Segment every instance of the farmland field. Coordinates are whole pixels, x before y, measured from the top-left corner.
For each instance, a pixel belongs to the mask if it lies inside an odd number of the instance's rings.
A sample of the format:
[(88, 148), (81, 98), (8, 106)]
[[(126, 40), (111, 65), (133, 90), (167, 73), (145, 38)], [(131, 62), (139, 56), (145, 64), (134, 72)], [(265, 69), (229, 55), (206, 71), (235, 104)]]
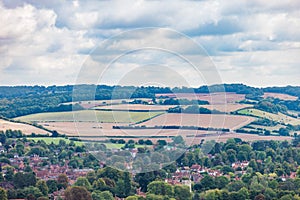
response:
[[(72, 122), (49, 122), (45, 123), (38, 123), (44, 126), (51, 130), (55, 130), (62, 134), (66, 134), (68, 136), (92, 137), (107, 136), (128, 136), (143, 137), (160, 136), (164, 136), (168, 137), (172, 136), (181, 135), (183, 136), (191, 134), (215, 134), (215, 131), (184, 130), (178, 129), (111, 129), (114, 124), (110, 123), (103, 123), (81, 122), (76, 123)], [(128, 124), (123, 124), (126, 125)]]
[[(111, 126), (117, 125), (121, 126), (122, 125), (126, 126), (129, 123), (107, 123), (87, 122), (43, 122), (37, 124), (44, 126), (51, 130), (55, 130), (62, 134), (64, 134), (70, 136), (97, 136), (106, 134), (110, 134), (110, 132), (114, 131)], [(112, 133), (112, 135), (116, 134), (117, 133)], [(105, 133), (102, 132), (106, 131), (105, 132)]]
[(222, 104), (210, 105), (202, 105), (200, 106), (208, 109), (211, 110), (217, 110), (222, 112), (226, 112), (227, 113), (239, 110), (244, 108), (253, 107), (253, 105), (247, 104), (238, 104), (234, 103), (232, 104), (228, 104), (220, 105)]
[(3, 131), (11, 129), (12, 130), (21, 130), (23, 134), (27, 134), (26, 135), (33, 133), (40, 134), (50, 134), (50, 133), (42, 129), (40, 129), (36, 127), (29, 125), (21, 123), (17, 123), (8, 121), (6, 120), (0, 119), (0, 131)]
[(128, 111), (128, 110), (132, 111), (136, 110), (145, 111), (165, 111), (169, 109), (169, 108), (176, 107), (173, 105), (152, 105), (134, 104), (118, 104), (120, 105), (116, 105), (98, 106), (93, 109), (100, 110), (121, 110)]
[(298, 98), (299, 97), (288, 95), (289, 94), (274, 93), (264, 93), (263, 97), (265, 98), (269, 97), (276, 98), (284, 100), (297, 100)]
[[(99, 100), (83, 101), (79, 101), (69, 102), (63, 103), (63, 105), (78, 104), (83, 107), (83, 108), (88, 109), (98, 106), (103, 106), (107, 105), (116, 104), (128, 103), (134, 100), (135, 99), (114, 99), (110, 100)], [(136, 100), (140, 100), (148, 102), (151, 102), (152, 100), (148, 98), (136, 98)]]
[(16, 118), (16, 120), (31, 122), (71, 122), (73, 121), (92, 122), (115, 123), (113, 122), (124, 123), (134, 123), (149, 119), (158, 115), (162, 114), (162, 112), (129, 112), (115, 111), (111, 112), (105, 111), (83, 110), (84, 111), (64, 112), (60, 112), (42, 113), (29, 115)]
[(256, 116), (262, 118), (264, 118), (279, 122), (280, 123), (295, 125), (300, 125), (300, 119), (295, 118), (285, 115), (281, 113), (276, 114), (263, 111), (256, 109), (246, 109), (238, 111), (239, 114), (248, 115)]
[[(221, 134), (214, 131), (187, 130), (163, 129), (141, 129), (143, 130), (135, 129), (122, 130), (118, 129), (111, 129), (112, 124), (81, 122), (77, 123), (71, 122), (51, 122), (47, 123), (41, 123), (41, 125), (47, 125), (48, 129), (56, 130), (60, 132), (69, 136), (80, 136), (81, 139), (95, 141), (102, 141), (106, 139), (110, 136), (118, 137), (118, 136), (126, 141), (132, 139), (136, 141), (140, 139), (151, 139), (154, 143), (161, 138), (153, 138), (153, 136), (159, 136), (164, 137), (163, 139), (167, 141), (172, 141), (171, 136), (181, 135), (183, 137), (188, 145), (195, 144), (199, 144), (202, 139), (207, 140), (205, 141), (213, 140), (222, 142), (226, 142), (227, 139), (234, 138), (240, 138), (246, 141), (263, 140), (291, 140), (293, 137), (271, 136), (260, 136), (253, 134), (245, 134), (229, 133)], [(123, 137), (134, 136), (138, 138), (123, 138)], [(94, 128), (98, 126), (103, 128)], [(111, 148), (110, 145), (106, 147)]]
[(187, 99), (191, 100), (193, 99), (200, 100), (204, 100), (209, 102), (212, 104), (217, 104), (234, 103), (245, 99), (245, 95), (243, 94), (239, 94), (228, 92), (220, 92), (216, 93), (174, 93), (156, 94), (156, 97), (167, 97), (181, 99)]
[[(71, 142), (71, 140), (64, 138), (60, 138), (44, 137), (38, 137), (30, 138), (31, 137), (27, 138), (33, 140), (36, 142), (40, 140), (45, 142), (47, 144), (51, 144), (52, 142), (57, 145), (58, 143), (59, 145), (59, 141), (62, 140), (66, 142), (67, 144)], [(74, 141), (75, 145), (80, 146), (84, 145), (83, 144), (83, 142), (78, 141)]]
[(166, 126), (170, 126), (174, 125), (181, 126), (195, 126), (202, 127), (223, 128), (227, 128), (231, 130), (234, 130), (246, 125), (250, 123), (256, 119), (252, 117), (243, 116), (227, 115), (214, 114), (210, 115), (204, 114), (164, 114), (143, 123), (142, 123), (138, 125), (153, 126), (159, 125), (161, 126), (165, 125)]
[[(47, 145), (48, 144), (54, 143), (55, 145), (59, 144), (59, 141), (62, 140), (68, 144), (72, 141), (70, 139), (60, 138), (43, 137), (37, 137), (33, 138), (27, 138), (33, 140), (36, 142), (40, 140), (40, 141), (44, 141)], [(103, 144), (109, 149), (116, 148), (114, 149), (119, 149), (123, 147), (125, 145), (123, 144), (107, 143), (101, 143)], [(74, 142), (76, 146), (80, 146), (85, 145), (86, 142), (84, 141), (74, 141)], [(143, 145), (135, 145), (136, 148), (143, 147), (145, 146)], [(93, 142), (92, 140), (91, 142)]]
[(267, 126), (255, 125), (251, 124), (251, 126), (257, 129), (264, 129), (272, 131), (277, 130), (279, 130), (281, 128), (286, 128), (286, 126), (278, 124), (279, 125), (273, 126)]

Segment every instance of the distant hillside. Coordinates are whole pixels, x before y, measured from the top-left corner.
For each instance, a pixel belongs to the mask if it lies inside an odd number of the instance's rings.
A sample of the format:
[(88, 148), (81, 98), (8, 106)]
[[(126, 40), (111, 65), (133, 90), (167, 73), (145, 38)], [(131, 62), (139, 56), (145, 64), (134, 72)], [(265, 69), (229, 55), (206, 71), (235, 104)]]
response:
[[(285, 87), (279, 87), (257, 88), (241, 84), (227, 84), (223, 85), (202, 86), (198, 88), (191, 88), (183, 87), (179, 88), (157, 87), (152, 86), (146, 87), (122, 86), (90, 85), (78, 85), (74, 86), (70, 85), (62, 86), (51, 86), (47, 87), (43, 86), (16, 86), (12, 87), (6, 86), (0, 86), (0, 116), (11, 118), (31, 114), (45, 112), (51, 112), (72, 111), (72, 105), (64, 105), (60, 103), (75, 101), (98, 100), (140, 98), (155, 98), (155, 94), (170, 93), (190, 93), (195, 92), (195, 93), (228, 92), (234, 92), (238, 94), (245, 94), (247, 99), (260, 100), (265, 92), (282, 93), (300, 97), (300, 87), (289, 86)], [(83, 109), (80, 105), (75, 104), (75, 109), (78, 110)], [(75, 96), (73, 91), (75, 91)]]

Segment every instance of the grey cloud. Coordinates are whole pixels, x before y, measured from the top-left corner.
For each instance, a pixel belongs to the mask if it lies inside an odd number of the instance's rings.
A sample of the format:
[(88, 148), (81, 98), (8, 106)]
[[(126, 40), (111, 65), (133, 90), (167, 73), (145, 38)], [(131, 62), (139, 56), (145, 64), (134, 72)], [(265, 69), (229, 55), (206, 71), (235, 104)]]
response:
[[(0, 23), (1, 27), (0, 34), (0, 71), (5, 77), (0, 83), (4, 83), (17, 80), (10, 77), (19, 77), (17, 81), (30, 83), (30, 79), (42, 83), (61, 82), (72, 83), (75, 75), (89, 53), (106, 39), (121, 32), (147, 26), (172, 28), (188, 35), (202, 46), (215, 61), (225, 81), (230, 82), (243, 81), (243, 75), (247, 83), (257, 80), (257, 83), (266, 84), (276, 81), (280, 77), (289, 78), (293, 83), (298, 82), (293, 78), (298, 71), (300, 63), (298, 57), (300, 46), (300, 2), (296, 0), (281, 1), (277, 0), (266, 2), (262, 0), (255, 0), (251, 1), (243, 0), (224, 1), (220, 0), (206, 1), (131, 1), (125, 2), (121, 1), (51, 1), (29, 0), (1, 0), (0, 5)], [(184, 41), (169, 44), (177, 51), (197, 55), (197, 51), (187, 48)], [(152, 37), (153, 44), (167, 40), (169, 41), (176, 40), (171, 34), (163, 37)], [(125, 46), (130, 47), (141, 36), (133, 35), (127, 41), (123, 41)], [(257, 73), (272, 75), (272, 80), (265, 78), (264, 82), (257, 79)], [(102, 54), (107, 54), (109, 60), (116, 52), (102, 52)], [(57, 77), (50, 76), (56, 71), (60, 72)], [(287, 68), (286, 73), (278, 68)], [(26, 74), (26, 78), (22, 77), (21, 73)], [(283, 56), (289, 59), (277, 58)]]

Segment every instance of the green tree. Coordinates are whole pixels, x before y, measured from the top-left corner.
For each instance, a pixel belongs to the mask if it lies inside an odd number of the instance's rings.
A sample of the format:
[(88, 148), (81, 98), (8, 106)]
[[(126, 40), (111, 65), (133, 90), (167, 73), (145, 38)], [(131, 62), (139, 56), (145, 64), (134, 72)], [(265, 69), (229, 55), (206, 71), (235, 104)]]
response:
[(146, 200), (169, 200), (169, 198), (165, 196), (152, 194), (147, 194), (146, 196)]
[(96, 179), (96, 175), (95, 171), (91, 171), (87, 173), (86, 177), (91, 185), (92, 184), (93, 184)]
[(93, 186), (94, 189), (97, 190), (102, 191), (106, 189), (107, 187), (105, 182), (102, 178), (98, 178), (100, 179), (94, 181)]
[(49, 198), (47, 197), (38, 197), (37, 200), (49, 200)]
[(108, 167), (104, 167), (106, 168), (100, 169), (97, 171), (97, 177), (100, 178), (108, 178), (114, 180), (116, 183), (119, 179), (123, 178), (122, 176), (122, 172), (114, 168)]
[(221, 170), (224, 174), (229, 174), (230, 172), (234, 172), (234, 171), (230, 166), (226, 165), (224, 165)]
[(86, 188), (87, 190), (91, 190), (91, 188), (92, 188), (90, 183), (89, 182), (87, 178), (83, 177), (78, 177), (74, 185), (77, 186), (81, 186)]
[(8, 167), (6, 168), (6, 172), (5, 176), (4, 176), (6, 181), (13, 181), (14, 175), (14, 168), (12, 167)]
[(229, 179), (227, 177), (223, 176), (219, 176), (215, 178), (215, 183), (216, 187), (220, 189), (224, 188), (228, 185), (229, 181)]
[(173, 194), (173, 190), (171, 185), (162, 181), (154, 181), (150, 183), (147, 188), (148, 188), (148, 193), (158, 195), (168, 196), (172, 196)]
[(280, 128), (279, 131), (279, 135), (284, 136), (289, 136), (290, 134), (289, 135), (289, 130), (285, 128)]
[(46, 183), (49, 190), (49, 193), (52, 193), (58, 190), (57, 183), (57, 181), (55, 180), (47, 180)]
[(237, 192), (233, 192), (229, 193), (229, 199), (232, 200), (242, 200), (244, 196), (241, 194)]
[(0, 183), (4, 181), (5, 180), (2, 172), (0, 172)]
[(47, 196), (48, 195), (49, 189), (45, 181), (41, 180), (40, 180), (36, 183), (36, 187), (41, 191), (44, 196)]
[(24, 167), (24, 172), (33, 172), (32, 168), (28, 165), (26, 165), (25, 169)]
[(57, 179), (57, 183), (58, 189), (65, 188), (67, 188), (69, 182), (68, 178), (66, 174), (60, 174)]
[(19, 172), (15, 174), (13, 180), (14, 185), (18, 188), (22, 188), (31, 186), (35, 186), (36, 184), (36, 177), (34, 173), (27, 173)]
[(114, 200), (114, 198), (111, 192), (107, 191), (101, 192), (102, 191), (97, 191), (97, 190), (93, 192), (92, 195), (92, 199), (95, 200)]
[(187, 186), (175, 185), (174, 188), (174, 197), (178, 200), (191, 200), (192, 198), (192, 193), (190, 192), (190, 188)]
[(20, 156), (24, 155), (25, 151), (25, 148), (23, 143), (19, 141), (16, 146), (16, 150), (19, 156)]
[(6, 190), (4, 190), (4, 189), (0, 187), (0, 199), (3, 200), (7, 200), (8, 199)]
[(296, 174), (299, 179), (300, 177), (300, 165), (297, 169)]
[(140, 199), (136, 196), (129, 196), (124, 200), (138, 200)]
[(241, 181), (240, 180), (232, 182), (227, 186), (229, 191), (231, 192), (232, 191), (238, 191), (244, 187), (245, 187), (245, 184)]
[(264, 133), (264, 135), (268, 136), (271, 135), (271, 131), (269, 130), (265, 130)]
[(120, 179), (119, 179), (116, 184), (116, 192), (115, 192), (118, 197), (123, 198), (127, 197), (127, 195), (125, 195), (129, 192), (124, 188), (126, 188), (124, 180)]
[(204, 190), (213, 189), (216, 187), (214, 180), (211, 176), (207, 175), (206, 175), (201, 179), (200, 183), (202, 187)]
[(268, 200), (272, 200), (277, 198), (277, 195), (275, 191), (270, 188), (266, 188), (265, 192), (264, 193), (265, 199)]
[(220, 190), (218, 189), (212, 189), (214, 190), (209, 190), (204, 192), (201, 194), (203, 197), (204, 198), (199, 198), (199, 200), (202, 199), (209, 200), (213, 200), (222, 199), (222, 194)]
[(185, 142), (182, 136), (178, 135), (180, 136), (174, 136), (176, 137), (172, 138), (174, 144), (185, 144)]
[(36, 187), (30, 186), (31, 187), (27, 187), (22, 190), (23, 195), (28, 198), (28, 196), (33, 196), (34, 199), (40, 197), (44, 196), (43, 195), (40, 190)]
[(131, 180), (129, 172), (124, 172), (124, 179), (125, 189), (124, 187), (125, 191), (125, 195), (126, 197), (130, 195), (131, 193)]
[(65, 200), (92, 200), (92, 197), (90, 193), (85, 187), (75, 186), (73, 187), (68, 187), (65, 192)]
[(242, 197), (244, 197), (240, 199), (249, 199), (250, 196), (249, 193), (248, 189), (245, 187), (241, 188), (238, 192), (238, 194)]

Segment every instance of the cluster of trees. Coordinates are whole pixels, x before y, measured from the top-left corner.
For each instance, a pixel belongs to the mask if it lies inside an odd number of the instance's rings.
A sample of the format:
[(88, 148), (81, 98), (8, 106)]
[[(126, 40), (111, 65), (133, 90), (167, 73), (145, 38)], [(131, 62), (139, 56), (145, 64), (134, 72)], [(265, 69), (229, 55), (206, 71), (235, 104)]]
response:
[(208, 101), (202, 100), (194, 100), (182, 99), (168, 98), (166, 99), (160, 99), (158, 103), (158, 104), (163, 105), (208, 105), (209, 103)]
[[(0, 188), (0, 200), (13, 199), (36, 199), (40, 200), (49, 199), (48, 195), (54, 192), (63, 188), (65, 189), (68, 187), (69, 183), (68, 177), (64, 174), (59, 175), (57, 179), (53, 180), (43, 181), (45, 180), (38, 180), (35, 174), (30, 167), (26, 167), (23, 172), (14, 173), (14, 167), (7, 167), (2, 171), (5, 171), (5, 175), (4, 177), (1, 171), (0, 176), (0, 184), (4, 184), (4, 185), (8, 183), (13, 185), (14, 187), (7, 190), (7, 191)], [(1, 193), (4, 194), (1, 199)]]
[(211, 110), (207, 108), (201, 107), (200, 107), (197, 105), (191, 105), (184, 108), (180, 106), (177, 106), (173, 108), (169, 108), (167, 112), (170, 113), (179, 113), (196, 114), (223, 114), (225, 113), (217, 110)]
[(266, 92), (280, 93), (287, 94), (298, 97), (300, 97), (300, 87), (298, 86), (287, 86), (285, 87), (271, 87), (263, 88), (263, 91)]
[(286, 106), (277, 104), (267, 100), (262, 100), (264, 101), (261, 101), (253, 107), (267, 112), (278, 114), (276, 113), (280, 112), (283, 113), (287, 113), (287, 109)]
[(287, 111), (289, 110), (296, 111), (300, 111), (300, 101), (298, 100), (283, 100), (275, 98), (269, 98), (262, 100), (255, 104), (254, 107), (261, 110), (272, 113), (276, 113), (277, 114), (279, 112), (289, 115), (293, 117), (299, 117), (296, 115), (292, 115)]
[(147, 140), (139, 139), (136, 143), (135, 141), (131, 139), (126, 142), (124, 139), (120, 139), (116, 140), (115, 139), (111, 139), (108, 141), (114, 144), (124, 144), (123, 149), (131, 148), (135, 148), (135, 145), (153, 145), (153, 142), (152, 141), (148, 139)]
[(273, 103), (281, 106), (289, 110), (300, 111), (300, 101), (298, 100), (285, 100), (275, 99), (274, 98)]
[[(250, 125), (248, 125), (236, 130), (237, 133), (255, 134), (270, 136), (271, 135), (271, 131), (266, 129), (262, 128), (255, 128)], [(272, 130), (272, 132), (273, 132), (281, 136), (290, 136), (291, 134), (291, 129), (289, 127), (285, 128), (282, 127), (278, 130)], [(250, 130), (245, 130), (245, 128), (249, 129)], [(298, 133), (293, 133), (296, 134)]]

